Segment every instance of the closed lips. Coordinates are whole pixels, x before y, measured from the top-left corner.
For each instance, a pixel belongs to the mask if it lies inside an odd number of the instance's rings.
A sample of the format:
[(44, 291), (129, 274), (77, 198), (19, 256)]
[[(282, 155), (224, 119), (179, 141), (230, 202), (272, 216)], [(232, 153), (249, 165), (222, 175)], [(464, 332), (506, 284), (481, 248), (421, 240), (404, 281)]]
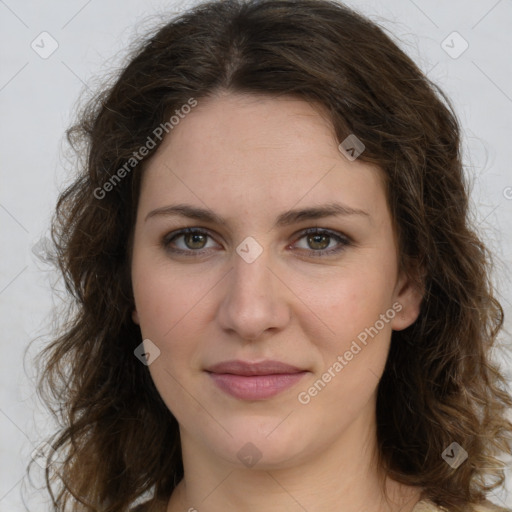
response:
[(291, 387), (301, 379), (307, 372), (295, 366), (280, 362), (267, 360), (255, 363), (240, 361), (227, 361), (211, 366), (206, 370), (217, 387), (225, 393), (240, 400), (251, 401), (268, 399)]
[(249, 376), (299, 373), (305, 371), (301, 368), (277, 361), (248, 362), (237, 360), (232, 360), (219, 363), (209, 367), (206, 371), (213, 373), (221, 373), (228, 374)]

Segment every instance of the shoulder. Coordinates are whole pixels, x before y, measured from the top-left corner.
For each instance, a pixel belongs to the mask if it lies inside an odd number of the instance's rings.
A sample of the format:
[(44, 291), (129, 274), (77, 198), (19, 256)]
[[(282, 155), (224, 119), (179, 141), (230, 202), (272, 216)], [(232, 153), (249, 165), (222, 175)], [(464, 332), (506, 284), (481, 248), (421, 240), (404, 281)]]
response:
[(474, 512), (511, 512), (510, 508), (505, 508), (497, 505), (489, 501), (485, 502), (481, 504), (473, 506), (474, 510)]
[[(422, 500), (415, 506), (412, 512), (449, 512), (446, 508), (440, 507), (428, 500)], [(499, 506), (489, 501), (484, 502), (484, 503), (472, 506), (473, 512), (512, 512), (512, 510), (510, 509)], [(163, 510), (165, 509), (153, 506), (153, 507), (148, 503), (144, 503), (130, 510), (130, 512), (157, 512), (157, 510)]]
[[(489, 501), (486, 501), (480, 504), (476, 504), (472, 505), (472, 512), (512, 512), (512, 510), (507, 508), (501, 507)], [(428, 500), (423, 500), (418, 502), (412, 512), (450, 512), (447, 509), (436, 505), (432, 502)]]

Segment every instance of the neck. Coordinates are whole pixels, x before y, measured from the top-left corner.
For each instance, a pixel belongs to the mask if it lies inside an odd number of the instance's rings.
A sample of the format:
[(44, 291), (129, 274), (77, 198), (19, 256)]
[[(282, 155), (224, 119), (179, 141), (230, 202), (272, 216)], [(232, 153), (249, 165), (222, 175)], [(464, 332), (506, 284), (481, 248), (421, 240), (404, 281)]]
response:
[(279, 512), (283, 510), (317, 512), (361, 512), (369, 510), (377, 512), (411, 512), (420, 498), (420, 489), (405, 486), (388, 478), (378, 469), (375, 425), (371, 418), (362, 416), (349, 426), (337, 441), (326, 440), (323, 450), (299, 458), (262, 469), (248, 468), (227, 461), (190, 438), (184, 429), (181, 433), (185, 476), (173, 493), (166, 512), (228, 512), (242, 510), (246, 512)]

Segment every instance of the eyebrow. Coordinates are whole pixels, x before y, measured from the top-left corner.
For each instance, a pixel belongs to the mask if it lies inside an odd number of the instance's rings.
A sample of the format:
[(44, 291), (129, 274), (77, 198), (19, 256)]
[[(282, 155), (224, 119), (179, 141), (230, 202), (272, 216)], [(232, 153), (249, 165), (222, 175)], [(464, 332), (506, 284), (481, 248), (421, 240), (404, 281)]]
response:
[[(370, 220), (370, 215), (365, 211), (334, 202), (319, 206), (290, 210), (279, 215), (274, 223), (274, 227), (285, 227), (306, 220), (312, 220), (332, 216), (350, 216), (354, 215), (366, 217)], [(175, 205), (170, 205), (153, 210), (146, 215), (145, 222), (152, 218), (160, 216), (182, 216), (196, 220), (225, 226), (228, 223), (222, 217), (210, 210), (186, 204), (179, 204)]]

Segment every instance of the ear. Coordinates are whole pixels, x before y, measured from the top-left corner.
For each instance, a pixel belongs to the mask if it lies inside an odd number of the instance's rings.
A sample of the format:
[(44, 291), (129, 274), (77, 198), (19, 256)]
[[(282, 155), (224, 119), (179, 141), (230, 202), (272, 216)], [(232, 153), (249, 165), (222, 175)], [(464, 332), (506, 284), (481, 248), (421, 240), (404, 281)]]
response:
[[(419, 315), (420, 309), (424, 294), (423, 280), (415, 279), (402, 270), (396, 284), (393, 296), (393, 307), (398, 314), (393, 319), (391, 323), (392, 329), (397, 331), (405, 329), (415, 322)], [(415, 275), (419, 275), (418, 271)]]
[(135, 308), (132, 312), (132, 320), (135, 324), (140, 325), (140, 323), (138, 313), (136, 309)]

